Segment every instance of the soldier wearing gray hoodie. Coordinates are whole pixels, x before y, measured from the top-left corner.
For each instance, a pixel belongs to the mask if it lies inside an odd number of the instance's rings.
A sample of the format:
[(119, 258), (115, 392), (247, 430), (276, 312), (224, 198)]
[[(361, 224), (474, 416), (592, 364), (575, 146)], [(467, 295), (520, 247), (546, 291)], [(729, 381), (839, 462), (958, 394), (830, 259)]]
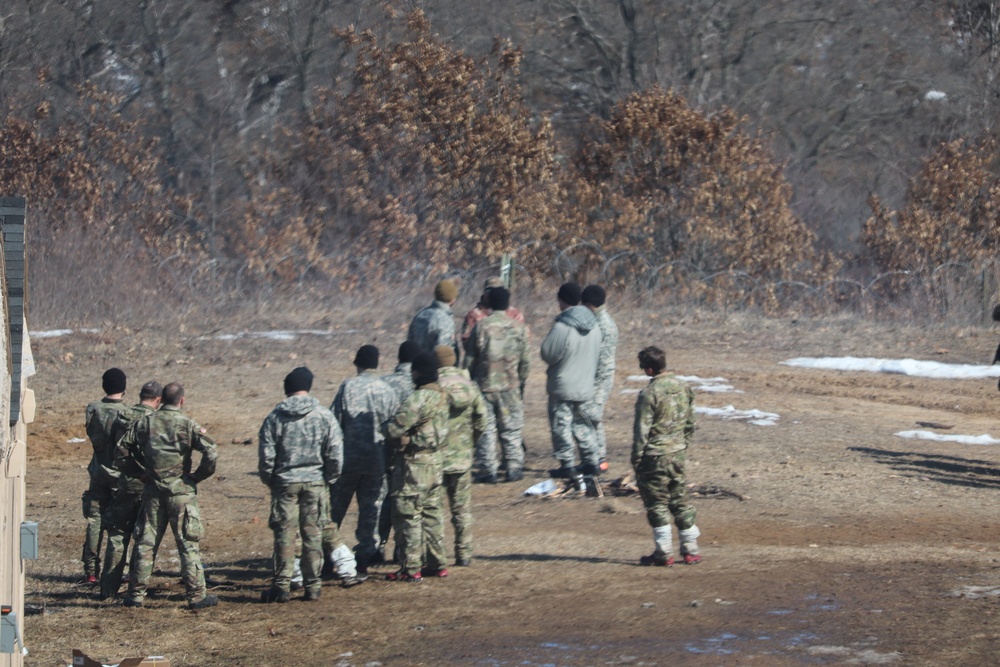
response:
[[(554, 455), (561, 467), (549, 472), (553, 476), (573, 480), (580, 489), (583, 484), (583, 475), (597, 476), (599, 472), (599, 449), (595, 425), (582, 408), (595, 396), (595, 380), (602, 339), (596, 318), (590, 309), (580, 305), (582, 288), (574, 283), (567, 283), (560, 287), (557, 297), (561, 311), (541, 347), (541, 357), (548, 366), (547, 371), (548, 410)], [(576, 466), (576, 447), (579, 447), (581, 467)]]

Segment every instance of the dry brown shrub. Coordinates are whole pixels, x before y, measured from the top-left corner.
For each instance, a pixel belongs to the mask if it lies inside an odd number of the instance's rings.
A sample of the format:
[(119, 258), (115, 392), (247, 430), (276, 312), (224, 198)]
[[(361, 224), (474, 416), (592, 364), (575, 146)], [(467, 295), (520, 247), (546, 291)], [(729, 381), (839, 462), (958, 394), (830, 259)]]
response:
[(1000, 182), (998, 145), (995, 139), (989, 137), (973, 142), (959, 140), (944, 144), (924, 162), (907, 195), (905, 206), (900, 211), (888, 210), (874, 194), (869, 201), (873, 214), (866, 223), (863, 234), (864, 243), (878, 265), (885, 270), (927, 272), (950, 262), (978, 263), (995, 258), (1000, 247)]
[[(766, 147), (763, 138), (744, 129), (744, 120), (725, 110), (710, 117), (689, 107), (681, 96), (656, 88), (629, 96), (614, 108), (609, 120), (601, 124), (597, 139), (585, 143), (577, 161), (580, 176), (572, 188), (578, 205), (585, 211), (588, 231), (608, 253), (626, 250), (640, 254), (650, 268), (650, 283), (667, 281), (690, 296), (704, 296), (717, 290), (705, 279), (720, 273), (737, 272), (757, 281), (772, 281), (830, 273), (833, 263), (820, 257), (814, 248), (814, 236), (788, 206), (792, 191), (783, 174), (783, 168)], [(757, 296), (772, 297), (764, 290)]]
[[(38, 105), (34, 118), (26, 119), (8, 115), (0, 127), (0, 178), (6, 195), (26, 196), (28, 207), (28, 252), (34, 284), (45, 289), (34, 289), (31, 310), (45, 317), (50, 313), (62, 319), (99, 321), (120, 315), (148, 297), (158, 287), (168, 287), (170, 281), (159, 282), (154, 263), (158, 257), (181, 256), (185, 267), (198, 261), (200, 243), (182, 226), (187, 203), (162, 189), (154, 142), (140, 136), (132, 123), (125, 122), (114, 110), (114, 99), (91, 90), (83, 90), (82, 122), (66, 119), (57, 124), (46, 122), (50, 109), (46, 103)], [(130, 289), (143, 279), (150, 289)]]
[(558, 172), (547, 119), (533, 119), (521, 100), (516, 77), (521, 56), (519, 50), (498, 43), (487, 60), (477, 62), (436, 38), (420, 11), (409, 14), (405, 35), (399, 40), (382, 40), (371, 32), (345, 31), (338, 36), (349, 46), (355, 63), (349, 80), (317, 92), (318, 103), (306, 131), (286, 132), (281, 142), (266, 155), (254, 180), (252, 201), (246, 218), (229, 240), (230, 252), (248, 258), (257, 276), (302, 277), (305, 268), (338, 278), (348, 287), (362, 280), (396, 279), (444, 273), (452, 267), (480, 266), (527, 241), (555, 239), (561, 218)]

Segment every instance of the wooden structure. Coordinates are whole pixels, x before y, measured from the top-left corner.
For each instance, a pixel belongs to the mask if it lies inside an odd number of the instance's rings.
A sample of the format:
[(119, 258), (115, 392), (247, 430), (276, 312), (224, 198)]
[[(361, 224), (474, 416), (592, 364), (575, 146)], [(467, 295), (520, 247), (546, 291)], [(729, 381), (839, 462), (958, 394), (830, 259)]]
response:
[[(21, 531), (25, 516), (25, 479), (27, 424), (34, 419), (34, 395), (25, 386), (26, 378), (35, 372), (26, 329), (25, 199), (16, 198), (0, 198), (0, 239), (2, 243), (0, 277), (2, 281), (2, 307), (0, 327), (0, 359), (6, 358), (6, 363), (0, 363), (0, 413), (9, 415), (8, 428), (0, 428), (0, 606), (7, 607), (15, 617), (19, 635), (23, 637), (25, 569), (21, 551)], [(19, 667), (24, 664), (20, 643), (13, 652), (0, 652), (0, 667)]]

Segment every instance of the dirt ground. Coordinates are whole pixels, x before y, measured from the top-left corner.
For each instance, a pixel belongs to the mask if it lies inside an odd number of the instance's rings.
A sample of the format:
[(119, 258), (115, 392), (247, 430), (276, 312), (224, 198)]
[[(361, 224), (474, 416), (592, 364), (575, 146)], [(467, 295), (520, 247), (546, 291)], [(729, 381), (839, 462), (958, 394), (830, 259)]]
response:
[[(409, 586), (377, 580), (344, 591), (330, 582), (318, 604), (259, 605), (258, 596), (269, 580), (271, 541), (266, 490), (256, 476), (256, 432), (264, 416), (281, 398), (281, 377), (303, 362), (317, 372), (314, 394), (327, 403), (349, 373), (353, 349), (373, 340), (383, 348), (383, 370), (388, 372), (404, 324), (325, 325), (328, 335), (300, 335), (284, 341), (249, 337), (227, 340), (184, 333), (171, 340), (158, 333), (120, 329), (33, 340), (39, 373), (29, 382), (38, 395), (38, 416), (29, 439), (28, 518), (40, 522), (41, 558), (28, 564), (28, 603), (37, 613), (26, 618), (27, 665), (68, 665), (73, 647), (106, 662), (133, 655), (165, 654), (176, 667), (187, 665), (450, 665), (579, 667), (589, 665), (995, 665), (1000, 647), (1000, 560), (1000, 448), (901, 439), (893, 434), (925, 421), (954, 425), (954, 433), (1000, 437), (1000, 395), (993, 380), (931, 380), (884, 374), (832, 372), (781, 366), (778, 362), (796, 356), (872, 356), (987, 364), (997, 338), (992, 330), (923, 329), (842, 321), (663, 322), (655, 316), (617, 316), (621, 331), (616, 388), (606, 416), (613, 475), (627, 472), (634, 396), (635, 352), (650, 342), (666, 347), (670, 368), (679, 374), (725, 378), (743, 393), (697, 394), (698, 405), (778, 412), (778, 425), (766, 427), (702, 416), (690, 456), (689, 481), (742, 495), (696, 498), (704, 562), (696, 566), (638, 568), (638, 557), (652, 550), (651, 533), (637, 497), (543, 500), (521, 495), (553, 465), (545, 413), (544, 368), (536, 353), (549, 319), (533, 322), (536, 355), (527, 394), (528, 475), (522, 483), (474, 487), (475, 559), (469, 568), (454, 568), (450, 577)], [(141, 610), (96, 601), (94, 588), (83, 583), (79, 557), (84, 527), (80, 506), (89, 455), (82, 422), (83, 406), (100, 395), (99, 374), (115, 364), (130, 373), (130, 402), (145, 379), (178, 380), (187, 386), (187, 410), (220, 444), (219, 471), (199, 489), (207, 529), (202, 551), (210, 584), (223, 602), (213, 609), (193, 613), (184, 607), (175, 550), (161, 550), (152, 596)]]

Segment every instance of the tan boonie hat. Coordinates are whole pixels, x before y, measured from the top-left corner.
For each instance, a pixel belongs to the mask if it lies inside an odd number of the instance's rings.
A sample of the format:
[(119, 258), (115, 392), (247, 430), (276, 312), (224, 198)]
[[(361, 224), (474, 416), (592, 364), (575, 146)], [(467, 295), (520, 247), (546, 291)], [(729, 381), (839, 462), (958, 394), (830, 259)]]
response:
[(458, 286), (453, 280), (445, 279), (438, 282), (435, 288), (434, 294), (436, 299), (443, 302), (449, 303), (457, 299), (458, 293)]
[(435, 357), (436, 356), (441, 367), (454, 366), (457, 360), (456, 354), (454, 350), (451, 346), (443, 345), (439, 345), (434, 348)]

